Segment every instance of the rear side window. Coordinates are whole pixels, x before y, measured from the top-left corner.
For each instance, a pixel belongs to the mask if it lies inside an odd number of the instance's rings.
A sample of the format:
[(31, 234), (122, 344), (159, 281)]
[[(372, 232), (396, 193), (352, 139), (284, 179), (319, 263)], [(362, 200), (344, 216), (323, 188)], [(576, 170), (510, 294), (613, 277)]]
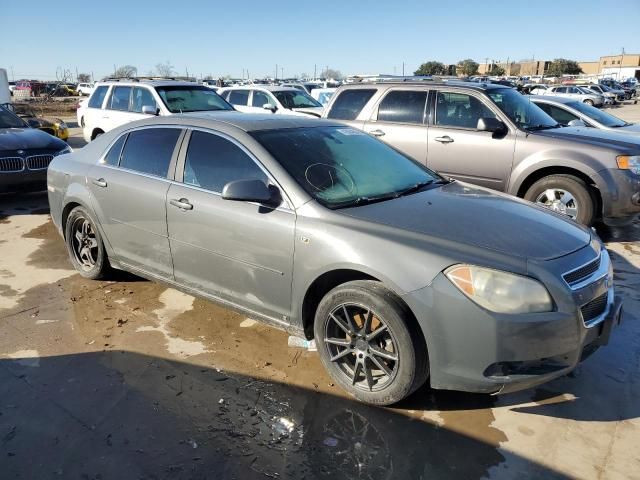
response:
[(121, 167), (147, 174), (162, 177), (166, 177), (176, 143), (181, 131), (180, 129), (170, 128), (151, 128), (134, 131), (130, 133), (123, 150), (120, 162)]
[(123, 111), (127, 111), (129, 108), (129, 102), (131, 91), (131, 87), (118, 86), (113, 89), (109, 103), (109, 109)]
[(254, 161), (240, 148), (230, 141), (220, 136), (202, 132), (194, 131), (191, 136), (184, 167), (184, 183), (200, 187), (215, 192), (221, 192), (226, 183), (236, 180), (250, 180), (257, 179), (267, 183), (268, 179), (266, 175)]
[(376, 91), (375, 89), (355, 89), (342, 92), (335, 100), (327, 117), (331, 119), (348, 120), (354, 120)]
[(157, 107), (156, 103), (152, 94), (147, 88), (139, 87), (134, 87), (133, 92), (131, 110), (137, 113), (142, 113), (142, 106), (148, 106), (153, 107), (155, 110)]
[(91, 97), (88, 103), (88, 107), (95, 108), (101, 108), (105, 97), (108, 90), (108, 86), (99, 86), (94, 92)]
[(232, 90), (229, 95), (228, 100), (232, 105), (246, 106), (248, 104), (249, 92), (248, 90)]
[(379, 105), (377, 121), (418, 124), (422, 124), (424, 120), (424, 115), (427, 96), (428, 92), (412, 91), (391, 91), (383, 100)]
[(108, 165), (114, 166), (118, 165), (120, 159), (120, 155), (122, 151), (122, 148), (125, 142), (127, 135), (125, 134), (120, 137), (112, 146), (107, 154), (104, 158), (101, 163)]

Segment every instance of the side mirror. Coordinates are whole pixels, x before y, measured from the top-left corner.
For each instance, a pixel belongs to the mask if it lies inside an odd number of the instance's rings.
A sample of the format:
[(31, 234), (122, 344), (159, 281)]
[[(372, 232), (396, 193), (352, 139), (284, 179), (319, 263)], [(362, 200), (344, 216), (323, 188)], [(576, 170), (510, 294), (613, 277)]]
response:
[(278, 108), (274, 105), (269, 103), (267, 103), (263, 105), (263, 109), (271, 111), (273, 113), (275, 113), (277, 109)]
[(154, 115), (158, 115), (159, 113), (159, 109), (154, 106), (148, 105), (144, 105), (142, 108), (142, 112), (143, 114)]
[(244, 201), (248, 202), (269, 203), (273, 198), (273, 194), (267, 185), (262, 180), (238, 180), (227, 183), (224, 187), (222, 193), (222, 198), (226, 200)]
[(494, 132), (502, 132), (506, 131), (506, 125), (501, 121), (496, 118), (488, 117), (478, 118), (477, 127), (475, 128), (479, 131)]
[(586, 126), (585, 122), (579, 119), (575, 119), (568, 122), (567, 126), (574, 127), (586, 127)]

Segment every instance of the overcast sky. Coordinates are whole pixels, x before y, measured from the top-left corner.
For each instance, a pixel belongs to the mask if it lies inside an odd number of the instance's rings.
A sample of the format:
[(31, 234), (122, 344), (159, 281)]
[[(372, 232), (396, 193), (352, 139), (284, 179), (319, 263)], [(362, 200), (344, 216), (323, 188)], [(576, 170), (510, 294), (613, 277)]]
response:
[(273, 76), (278, 63), (278, 76), (292, 76), (302, 73), (313, 74), (315, 64), (319, 72), (327, 66), (345, 74), (366, 73), (402, 73), (403, 61), (407, 75), (428, 59), (453, 64), (464, 58), (472, 58), (482, 64), (486, 58), (500, 60), (569, 58), (581, 61), (596, 60), (602, 55), (619, 54), (624, 46), (626, 53), (640, 53), (640, 0), (597, 1), (593, 0), (474, 1), (389, 1), (313, 0), (309, 1), (253, 0), (217, 2), (213, 1), (142, 1), (66, 2), (5, 0), (0, 6), (0, 65), (16, 78), (54, 79), (58, 69), (93, 73), (96, 79), (113, 72), (113, 65), (133, 64), (140, 75), (151, 73), (157, 63), (169, 61), (179, 74), (204, 75), (240, 77), (247, 69), (251, 77)]

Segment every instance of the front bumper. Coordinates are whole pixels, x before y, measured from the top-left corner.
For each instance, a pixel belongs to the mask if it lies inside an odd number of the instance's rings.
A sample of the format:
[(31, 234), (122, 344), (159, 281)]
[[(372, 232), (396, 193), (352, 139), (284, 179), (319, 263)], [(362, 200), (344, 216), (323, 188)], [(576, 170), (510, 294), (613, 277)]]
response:
[[(566, 374), (600, 346), (606, 344), (613, 327), (621, 322), (621, 304), (614, 299), (613, 289), (606, 275), (578, 290), (572, 292), (557, 274), (558, 284), (551, 287), (545, 282), (556, 303), (556, 311), (544, 313), (512, 315), (490, 312), (480, 307), (463, 295), (443, 274), (439, 274), (429, 286), (402, 296), (418, 319), (427, 340), (430, 369), (430, 381), (432, 388), (487, 393), (504, 393), (530, 388)], [(607, 297), (606, 307), (599, 316), (585, 325), (579, 306), (605, 293)], [(589, 249), (585, 247), (580, 255), (586, 256)]]
[(37, 191), (46, 190), (47, 174), (47, 170), (24, 170), (19, 172), (6, 173), (8, 172), (0, 172), (0, 192), (14, 192)]
[(605, 169), (598, 172), (598, 178), (594, 179), (599, 189), (601, 195), (603, 207), (602, 215), (604, 223), (613, 223), (626, 218), (631, 219), (640, 213), (640, 176), (635, 174), (628, 170), (614, 169)]

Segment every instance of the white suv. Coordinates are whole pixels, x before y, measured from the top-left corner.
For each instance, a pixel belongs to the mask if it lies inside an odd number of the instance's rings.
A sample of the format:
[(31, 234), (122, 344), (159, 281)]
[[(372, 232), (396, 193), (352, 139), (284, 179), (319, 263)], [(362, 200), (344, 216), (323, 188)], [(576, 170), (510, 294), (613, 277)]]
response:
[(87, 103), (82, 114), (84, 122), (83, 127), (83, 138), (88, 142), (100, 135), (123, 124), (144, 118), (150, 115), (169, 115), (188, 112), (205, 111), (234, 110), (234, 108), (211, 89), (196, 83), (181, 81), (130, 79), (115, 79), (97, 83), (92, 94)]
[(317, 117), (322, 116), (323, 106), (305, 91), (290, 87), (263, 85), (249, 85), (218, 89), (218, 93), (238, 110), (247, 113), (265, 113), (265, 109), (275, 114), (299, 115), (311, 115)]
[(94, 85), (91, 83), (79, 83), (77, 86), (76, 90), (77, 90), (79, 96), (87, 95), (88, 97), (93, 91)]

